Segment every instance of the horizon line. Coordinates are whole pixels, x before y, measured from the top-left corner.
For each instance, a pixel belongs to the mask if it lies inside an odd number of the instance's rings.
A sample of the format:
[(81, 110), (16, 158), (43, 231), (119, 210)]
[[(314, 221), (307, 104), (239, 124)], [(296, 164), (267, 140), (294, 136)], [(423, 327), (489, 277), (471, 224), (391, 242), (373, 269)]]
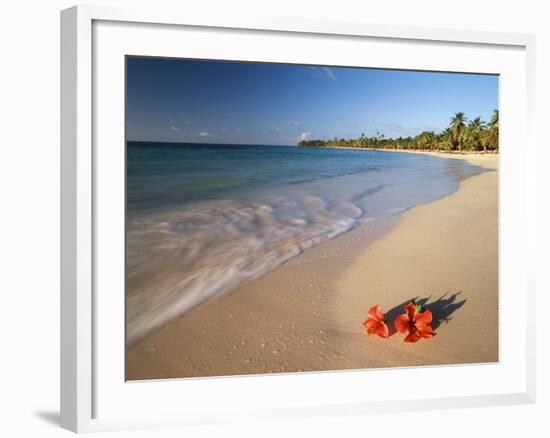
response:
[(145, 140), (126, 140), (126, 143), (132, 142), (135, 143), (149, 143), (172, 144), (181, 144), (204, 145), (214, 145), (241, 146), (245, 145), (254, 146), (275, 146), (288, 147), (299, 146), (298, 143), (294, 144), (274, 144), (252, 143), (238, 143), (216, 142), (209, 143), (205, 142), (193, 142), (171, 141)]

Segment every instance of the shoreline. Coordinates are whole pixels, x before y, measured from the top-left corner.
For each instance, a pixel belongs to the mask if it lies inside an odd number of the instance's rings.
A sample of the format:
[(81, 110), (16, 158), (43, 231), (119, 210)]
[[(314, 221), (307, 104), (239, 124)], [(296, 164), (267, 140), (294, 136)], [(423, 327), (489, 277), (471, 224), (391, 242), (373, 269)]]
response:
[[(141, 379), (329, 370), (452, 363), (490, 362), (498, 360), (498, 307), (497, 171), (480, 173), (460, 182), (457, 191), (439, 200), (417, 206), (399, 215), (371, 221), (308, 250), (260, 278), (222, 297), (211, 300), (171, 322), (130, 349), (127, 358), (127, 380)], [(427, 289), (435, 296), (429, 300), (440, 315), (435, 339), (417, 344), (413, 351), (395, 335), (386, 341), (367, 336), (361, 324), (370, 305), (379, 304), (391, 313), (400, 312), (400, 305), (416, 295), (427, 299)], [(445, 154), (440, 152), (391, 150), (392, 152), (425, 153), (463, 159), (483, 167), (498, 169), (498, 154)], [(469, 326), (484, 327), (484, 335), (469, 343), (454, 339), (451, 322), (463, 336), (472, 330)], [(449, 235), (457, 236), (458, 245), (452, 242), (442, 245)], [(442, 300), (434, 302), (437, 292), (449, 294)], [(478, 234), (463, 229), (465, 223), (477, 229)], [(465, 313), (459, 310), (465, 305), (473, 307)], [(472, 256), (481, 266), (468, 263)], [(478, 318), (481, 313), (488, 319), (485, 323)], [(429, 269), (441, 263), (440, 270)], [(490, 241), (486, 248), (479, 245)]]

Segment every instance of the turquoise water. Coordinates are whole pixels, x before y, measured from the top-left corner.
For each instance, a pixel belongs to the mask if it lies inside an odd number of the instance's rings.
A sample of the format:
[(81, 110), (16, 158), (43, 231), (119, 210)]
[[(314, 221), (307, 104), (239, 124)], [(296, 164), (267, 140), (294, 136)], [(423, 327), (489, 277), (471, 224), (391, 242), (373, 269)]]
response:
[(305, 148), (278, 146), (143, 143), (129, 142), (127, 146), (127, 335), (130, 345), (171, 320), (210, 298), (226, 292), (275, 268), (306, 249), (351, 229), (368, 220), (397, 214), (417, 205), (438, 199), (455, 191), (461, 179), (481, 170), (462, 161), (419, 154), (322, 148)]

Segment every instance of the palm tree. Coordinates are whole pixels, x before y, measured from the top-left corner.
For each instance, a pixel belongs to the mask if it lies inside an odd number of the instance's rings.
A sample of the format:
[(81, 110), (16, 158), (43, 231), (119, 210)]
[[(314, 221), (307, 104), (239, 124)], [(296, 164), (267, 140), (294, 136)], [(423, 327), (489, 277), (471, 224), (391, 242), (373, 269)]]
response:
[(489, 125), (489, 129), (486, 135), (488, 141), (491, 149), (498, 149), (499, 143), (499, 110), (495, 109)]
[(490, 121), (490, 127), (498, 128), (499, 126), (499, 111), (500, 110), (496, 109), (493, 111), (493, 115)]
[(436, 137), (434, 132), (430, 131), (425, 131), (418, 135), (416, 139), (415, 146), (418, 145), (422, 150), (427, 149), (429, 150), (434, 149), (433, 148), (436, 143)]
[(470, 122), (472, 126), (476, 127), (478, 129), (484, 129), (485, 125), (485, 123), (481, 118), (480, 116), (477, 116)]
[[(481, 145), (481, 134), (485, 126), (485, 122), (482, 121), (480, 116), (478, 116), (469, 123), (467, 133), (469, 136), (474, 150), (479, 150)], [(486, 145), (483, 141), (483, 147), (485, 153), (486, 151)]]
[(457, 112), (451, 119), (450, 128), (452, 132), (453, 149), (458, 148), (458, 150), (462, 150), (462, 134), (465, 127), (465, 124), (467, 120), (463, 112)]

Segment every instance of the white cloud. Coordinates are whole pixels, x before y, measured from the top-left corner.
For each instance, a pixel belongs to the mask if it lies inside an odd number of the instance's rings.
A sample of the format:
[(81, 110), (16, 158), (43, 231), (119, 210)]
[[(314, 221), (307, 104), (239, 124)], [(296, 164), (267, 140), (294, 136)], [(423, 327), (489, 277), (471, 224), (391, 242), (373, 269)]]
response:
[(301, 141), (305, 140), (309, 137), (311, 136), (311, 132), (302, 132), (298, 137), (299, 141)]
[(171, 125), (170, 128), (173, 132), (174, 131), (179, 132), (180, 130), (179, 128), (173, 125)]
[(326, 67), (309, 66), (312, 72), (312, 76), (315, 78), (321, 78), (333, 80), (336, 80), (337, 78), (334, 72), (331, 68), (327, 67)]
[(276, 131), (280, 131), (280, 127), (276, 126), (275, 125), (273, 129)]
[(196, 134), (201, 137), (208, 137), (212, 136), (212, 134), (208, 132), (204, 131), (202, 131)]
[(334, 80), (336, 79), (336, 75), (334, 74), (333, 70), (328, 67), (322, 67), (323, 70), (327, 78), (330, 79)]
[(187, 125), (189, 125), (191, 122), (189, 120), (185, 120), (184, 124), (185, 123)]
[(296, 126), (299, 126), (300, 124), (300, 122), (299, 121), (295, 121), (292, 123)]

